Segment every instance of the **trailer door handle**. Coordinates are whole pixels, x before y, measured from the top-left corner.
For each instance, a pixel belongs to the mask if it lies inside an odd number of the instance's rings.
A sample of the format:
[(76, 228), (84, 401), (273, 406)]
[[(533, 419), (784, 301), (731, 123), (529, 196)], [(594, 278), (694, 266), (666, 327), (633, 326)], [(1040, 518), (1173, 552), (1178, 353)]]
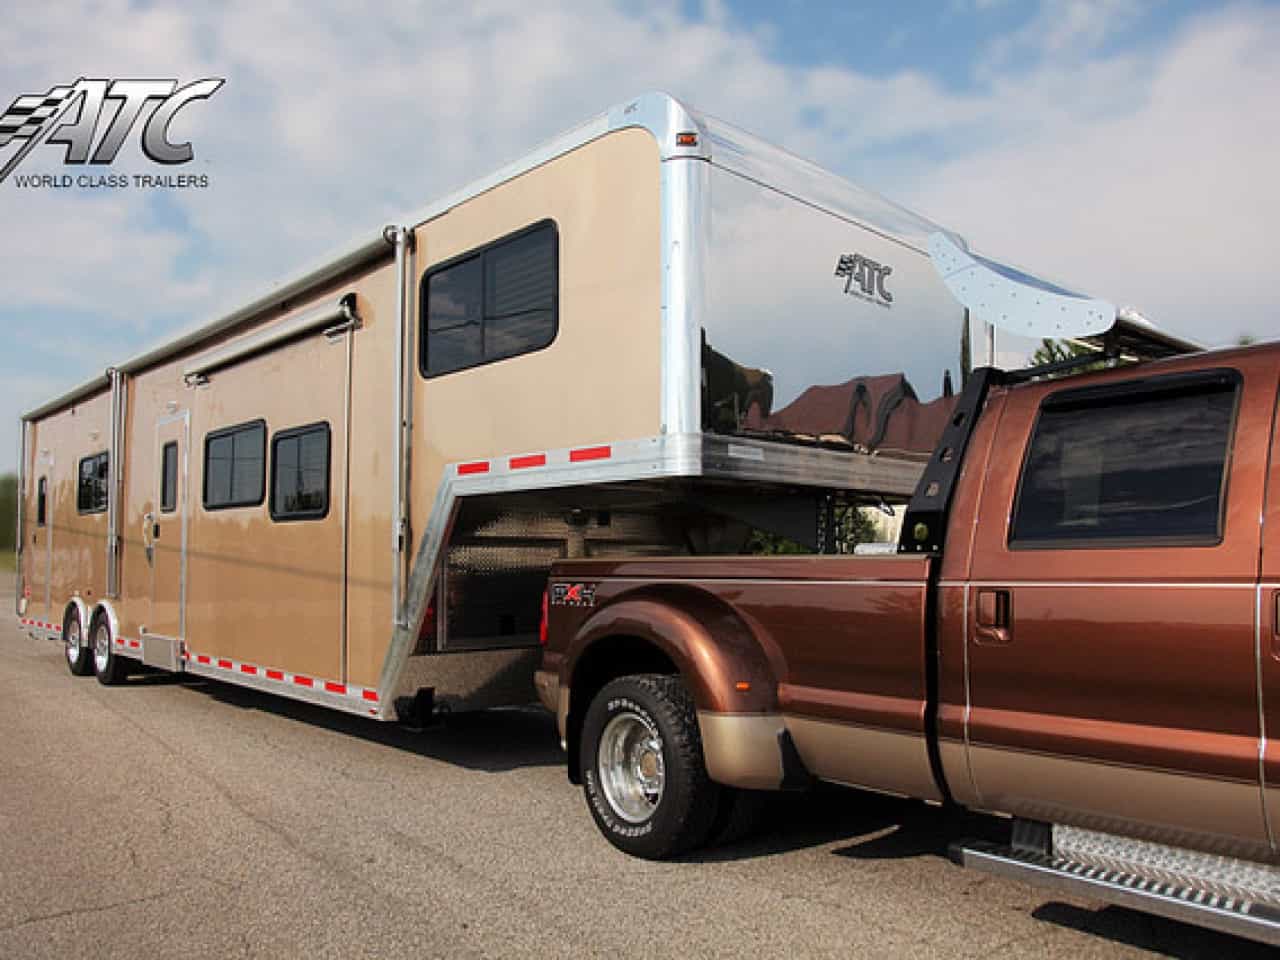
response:
[(1005, 645), (1011, 642), (1010, 626), (1011, 622), (1011, 596), (1009, 590), (980, 590), (978, 594), (978, 605), (975, 641), (980, 644)]

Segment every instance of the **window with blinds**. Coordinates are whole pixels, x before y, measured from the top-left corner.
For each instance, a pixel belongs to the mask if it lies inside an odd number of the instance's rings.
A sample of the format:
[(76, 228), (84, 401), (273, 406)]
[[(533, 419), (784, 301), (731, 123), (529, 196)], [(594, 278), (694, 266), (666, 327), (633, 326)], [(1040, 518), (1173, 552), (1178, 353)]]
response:
[(426, 272), (422, 282), (422, 327), (420, 339), (420, 370), (429, 378), (536, 351), (550, 345), (558, 330), (558, 231), (553, 221), (545, 221)]

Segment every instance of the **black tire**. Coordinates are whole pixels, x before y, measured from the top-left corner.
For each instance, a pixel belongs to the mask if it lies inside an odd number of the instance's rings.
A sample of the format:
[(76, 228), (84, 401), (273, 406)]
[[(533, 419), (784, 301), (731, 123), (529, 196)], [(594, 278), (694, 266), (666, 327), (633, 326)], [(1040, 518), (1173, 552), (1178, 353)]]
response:
[[(631, 675), (607, 683), (589, 705), (583, 724), (580, 755), (580, 773), (587, 805), (600, 831), (619, 850), (646, 859), (664, 859), (692, 850), (707, 840), (719, 806), (720, 787), (707, 776), (693, 701), (679, 676)], [(643, 780), (643, 775), (628, 776), (628, 769), (641, 770), (645, 763), (656, 765), (659, 787), (654, 798), (644, 791), (628, 810), (616, 800), (619, 780), (633, 786)], [(630, 750), (633, 765), (614, 763), (603, 770), (599, 750), (607, 729), (609, 744), (621, 743), (621, 731), (635, 730), (645, 739)]]
[(709, 843), (713, 846), (732, 844), (749, 838), (761, 832), (777, 797), (776, 792), (728, 788), (723, 788), (716, 819), (711, 831)]
[(73, 606), (64, 619), (63, 630), (64, 653), (71, 675), (82, 677), (90, 675), (93, 671), (92, 654), (87, 644), (77, 607)]
[(93, 621), (93, 630), (90, 637), (91, 643), (93, 670), (99, 683), (107, 686), (119, 684), (128, 677), (129, 667), (124, 658), (117, 656), (114, 650), (114, 639), (108, 618), (99, 614)]

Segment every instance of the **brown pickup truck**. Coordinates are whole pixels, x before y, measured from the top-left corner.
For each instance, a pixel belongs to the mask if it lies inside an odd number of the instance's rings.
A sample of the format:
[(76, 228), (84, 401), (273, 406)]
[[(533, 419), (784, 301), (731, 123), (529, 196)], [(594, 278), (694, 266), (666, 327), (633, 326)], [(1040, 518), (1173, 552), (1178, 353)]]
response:
[(562, 561), (552, 571), (546, 602), (544, 662), (536, 680), (541, 698), (557, 715), (573, 781), (582, 783), (593, 818), (614, 846), (641, 857), (667, 857), (695, 848), (747, 815), (759, 791), (802, 786), (819, 779), (1011, 817), (1010, 843), (957, 843), (951, 855), (964, 864), (1280, 944), (1280, 747), (1266, 735), (1280, 726), (1280, 449), (1276, 444), (1280, 346), (1259, 346), (1050, 378), (976, 370), (905, 514), (900, 542), (891, 555), (752, 556)]

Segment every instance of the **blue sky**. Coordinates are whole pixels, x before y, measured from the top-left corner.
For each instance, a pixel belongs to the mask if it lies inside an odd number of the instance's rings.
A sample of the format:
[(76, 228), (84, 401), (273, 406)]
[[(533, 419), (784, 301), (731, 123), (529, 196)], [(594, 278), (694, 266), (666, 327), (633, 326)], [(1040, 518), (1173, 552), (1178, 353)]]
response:
[[(174, 139), (192, 139), (197, 158), (179, 172), (209, 174), (207, 191), (30, 191), (0, 182), (0, 471), (14, 468), (18, 413), (178, 330), (209, 318), (278, 278), (623, 99), (656, 87), (778, 142), (947, 225), (986, 253), (1013, 260), (1096, 295), (1139, 308), (1170, 329), (1214, 345), (1240, 336), (1280, 337), (1280, 318), (1270, 280), (1276, 252), (1272, 226), (1280, 216), (1280, 129), (1274, 107), (1280, 100), (1280, 6), (1259, 2), (1220, 4), (1134, 0), (970, 0), (858, 4), (669, 0), (641, 5), (503, 0), (400, 3), (368, 18), (339, 3), (231, 2), (200, 7), (110, 0), (53, 7), (22, 0), (0, 26), (0, 101), (82, 77), (227, 77), (225, 89), (179, 116)], [(123, 173), (155, 173), (133, 136), (110, 169)], [(25, 172), (63, 173), (57, 148), (40, 147), (22, 164)]]

